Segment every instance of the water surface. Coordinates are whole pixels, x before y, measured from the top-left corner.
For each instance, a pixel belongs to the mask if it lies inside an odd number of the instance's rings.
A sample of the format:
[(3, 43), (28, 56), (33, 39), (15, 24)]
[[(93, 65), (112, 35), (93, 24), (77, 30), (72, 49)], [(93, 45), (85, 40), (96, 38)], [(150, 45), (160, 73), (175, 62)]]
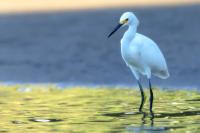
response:
[(77, 11), (71, 12), (57, 12), (9, 15), (8, 14), (0, 15), (0, 81), (7, 82), (37, 82), (41, 83), (48, 82), (62, 82), (79, 84), (116, 85), (124, 84), (129, 85), (137, 84), (131, 72), (122, 59), (120, 51), (120, 40), (126, 28), (120, 29), (112, 38), (108, 39), (107, 36), (118, 22), (119, 18), (124, 11), (134, 11), (140, 21), (140, 25), (137, 31), (153, 39), (158, 44), (166, 59), (171, 77), (166, 80), (161, 80), (156, 78), (152, 80), (153, 84), (168, 87), (172, 86), (185, 87), (195, 87), (200, 88), (200, 68), (200, 61), (198, 57), (200, 57), (200, 41), (199, 37), (200, 33), (199, 27), (200, 21), (200, 5), (178, 6), (168, 7), (128, 8), (100, 10)]
[[(99, 133), (106, 132), (110, 133), (117, 132), (178, 132), (197, 132), (200, 128), (200, 93), (195, 91), (180, 90), (174, 91), (166, 91), (154, 89), (155, 98), (154, 109), (154, 119), (148, 110), (148, 99), (144, 108), (143, 113), (138, 113), (138, 108), (140, 101), (140, 96), (138, 91), (133, 89), (113, 88), (109, 89), (105, 88), (97, 89), (80, 88), (66, 89), (64, 90), (56, 89), (52, 86), (32, 86), (28, 87), (14, 86), (0, 86), (0, 104), (1, 108), (0, 113), (0, 132), (67, 132), (71, 133), (84, 132), (90, 133), (92, 132)], [(148, 90), (144, 93), (148, 94)]]

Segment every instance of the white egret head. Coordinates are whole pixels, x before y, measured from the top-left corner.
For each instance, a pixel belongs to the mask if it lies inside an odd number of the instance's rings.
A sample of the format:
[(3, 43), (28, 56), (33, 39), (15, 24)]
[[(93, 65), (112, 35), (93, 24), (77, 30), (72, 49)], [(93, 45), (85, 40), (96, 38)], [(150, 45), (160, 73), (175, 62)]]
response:
[(120, 18), (119, 23), (114, 30), (110, 33), (108, 37), (112, 36), (120, 27), (128, 25), (129, 27), (130, 25), (133, 26), (137, 27), (139, 25), (139, 21), (135, 15), (133, 14), (135, 13), (130, 12), (126, 12), (122, 14)]
[(125, 13), (124, 12), (120, 18), (120, 19), (119, 23), (123, 25), (133, 25), (138, 26), (139, 22), (139, 21), (135, 15), (136, 14), (134, 14), (131, 12), (126, 12)]

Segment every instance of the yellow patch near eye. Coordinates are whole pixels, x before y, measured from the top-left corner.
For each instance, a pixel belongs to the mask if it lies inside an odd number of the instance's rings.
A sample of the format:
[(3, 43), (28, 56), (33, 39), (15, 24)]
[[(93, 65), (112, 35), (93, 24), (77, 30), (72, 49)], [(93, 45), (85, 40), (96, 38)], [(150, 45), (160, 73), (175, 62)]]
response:
[(126, 24), (128, 21), (128, 19), (126, 19), (121, 22), (119, 23), (122, 24)]

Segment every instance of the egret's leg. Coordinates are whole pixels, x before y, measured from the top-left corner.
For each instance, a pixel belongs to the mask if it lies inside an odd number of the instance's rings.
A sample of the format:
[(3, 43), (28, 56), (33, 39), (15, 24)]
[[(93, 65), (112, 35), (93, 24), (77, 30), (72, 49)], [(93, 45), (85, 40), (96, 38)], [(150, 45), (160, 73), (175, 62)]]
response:
[(145, 98), (143, 88), (139, 80), (137, 80), (138, 85), (140, 89), (141, 95), (141, 103), (139, 108), (139, 112), (142, 112), (142, 109), (144, 104)]
[(154, 99), (153, 94), (151, 83), (151, 80), (149, 78), (149, 82), (150, 96), (150, 100), (149, 98), (150, 104), (150, 112), (153, 113), (152, 109), (153, 105), (153, 97)]

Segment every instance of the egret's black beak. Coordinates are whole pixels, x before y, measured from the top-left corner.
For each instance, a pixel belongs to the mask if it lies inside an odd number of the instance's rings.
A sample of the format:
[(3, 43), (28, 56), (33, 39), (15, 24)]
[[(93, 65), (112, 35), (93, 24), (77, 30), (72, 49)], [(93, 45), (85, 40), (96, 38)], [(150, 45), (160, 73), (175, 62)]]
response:
[(114, 30), (108, 35), (108, 38), (112, 36), (123, 24), (118, 24)]

